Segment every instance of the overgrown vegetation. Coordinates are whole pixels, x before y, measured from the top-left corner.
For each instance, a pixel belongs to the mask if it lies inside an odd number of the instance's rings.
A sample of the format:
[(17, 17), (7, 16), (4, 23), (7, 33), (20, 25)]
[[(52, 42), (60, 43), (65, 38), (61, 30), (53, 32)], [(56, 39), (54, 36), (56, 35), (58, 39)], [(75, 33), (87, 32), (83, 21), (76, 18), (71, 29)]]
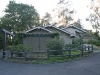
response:
[[(64, 47), (64, 40), (57, 37), (54, 38), (49, 40), (48, 40), (46, 45), (48, 49), (49, 48), (51, 50), (62, 50)], [(61, 52), (53, 52), (54, 56), (55, 55), (61, 54)]]
[(100, 46), (100, 40), (93, 39), (95, 40), (90, 40), (89, 39), (88, 44), (93, 44), (97, 46)]
[(80, 48), (82, 46), (83, 42), (83, 38), (75, 38), (74, 40), (73, 38), (73, 43), (71, 44), (67, 44), (65, 45), (65, 49), (67, 49), (67, 47), (76, 48)]
[[(36, 63), (40, 63), (38, 64), (43, 63), (41, 64), (50, 63), (61, 62), (70, 61), (82, 58), (81, 55), (81, 50), (75, 50), (71, 52), (72, 54), (72, 56), (70, 58), (66, 55), (68, 55), (68, 52), (61, 52), (63, 51), (57, 52), (57, 51), (52, 53), (52, 55), (50, 52), (50, 56), (55, 55), (54, 57), (50, 57), (50, 59), (49, 60), (43, 59), (38, 59), (38, 58), (35, 60), (30, 60), (32, 59), (25, 61), (23, 58), (22, 60), (18, 59), (6, 59), (4, 60), (12, 62), (25, 63), (34, 63), (32, 64)], [(65, 46), (66, 47), (79, 48), (80, 48), (83, 43), (82, 37), (81, 39), (74, 39), (74, 43), (72, 44), (65, 45), (64, 40), (57, 37), (56, 37), (54, 38), (53, 38), (47, 41), (47, 45), (46, 43), (47, 48), (49, 48), (51, 50), (63, 50)], [(10, 49), (15, 51), (22, 52), (25, 50), (29, 51), (30, 49), (30, 48), (21, 44), (16, 44), (18, 45), (10, 46), (9, 47)], [(91, 54), (91, 53), (86, 52), (85, 51), (84, 56), (87, 56)], [(60, 57), (58, 56), (63, 54), (67, 56), (60, 56)], [(20, 37), (22, 37), (21, 35)]]
[(32, 48), (26, 45), (19, 44), (17, 45), (9, 45), (8, 48), (10, 50), (19, 52), (30, 51), (31, 49)]
[[(70, 58), (67, 56), (64, 57), (53, 57), (48, 60), (44, 59), (30, 60), (25, 61), (25, 59), (11, 59), (5, 58), (4, 60), (9, 62), (20, 63), (34, 64), (42, 64), (55, 63), (67, 62), (81, 59), (83, 58), (80, 56), (73, 56)], [(85, 53), (85, 57), (86, 57), (92, 54), (93, 53)]]

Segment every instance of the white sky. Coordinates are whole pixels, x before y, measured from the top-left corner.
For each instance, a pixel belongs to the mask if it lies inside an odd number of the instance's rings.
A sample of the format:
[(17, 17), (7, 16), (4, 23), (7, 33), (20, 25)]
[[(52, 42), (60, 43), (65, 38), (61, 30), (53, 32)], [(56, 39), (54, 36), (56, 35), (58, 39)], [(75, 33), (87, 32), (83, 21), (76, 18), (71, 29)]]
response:
[[(57, 4), (59, 1), (60, 0), (16, 0), (16, 2), (24, 3), (27, 4), (32, 5), (36, 8), (34, 9), (38, 9), (36, 10), (38, 11), (40, 15), (44, 15), (46, 11), (47, 12), (52, 13), (50, 12), (54, 9), (52, 8), (55, 8)], [(81, 18), (82, 19), (84, 23), (82, 24), (88, 24), (83, 27), (85, 28), (88, 29), (86, 28), (90, 29), (91, 29), (91, 28), (88, 23), (86, 23), (85, 19), (89, 14), (90, 11), (89, 10), (87, 7), (88, 3), (89, 5), (90, 0), (72, 0), (73, 4), (73, 6), (76, 11), (75, 19)], [(0, 3), (0, 16), (3, 16), (4, 12), (3, 14), (3, 11), (6, 7), (9, 2), (9, 0), (2, 0)]]
[[(14, 0), (18, 3), (23, 3), (31, 5), (35, 7), (35, 10), (36, 8), (38, 12), (42, 15), (44, 15), (46, 11), (47, 12), (51, 12), (51, 11), (56, 5), (59, 1), (60, 0)], [(0, 16), (4, 15), (3, 14), (3, 12), (2, 12), (6, 7), (9, 2), (9, 0), (2, 0), (2, 2), (0, 2)]]

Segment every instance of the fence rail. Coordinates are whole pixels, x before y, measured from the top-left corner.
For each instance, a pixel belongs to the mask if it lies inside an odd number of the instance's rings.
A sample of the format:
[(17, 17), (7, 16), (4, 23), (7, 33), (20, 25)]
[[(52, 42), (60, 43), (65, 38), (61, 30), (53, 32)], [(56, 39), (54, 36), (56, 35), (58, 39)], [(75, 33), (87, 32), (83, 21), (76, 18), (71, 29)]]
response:
[[(27, 52), (27, 51), (24, 51), (24, 52), (15, 52), (15, 51), (4, 51), (6, 55), (5, 55), (5, 57), (10, 57), (12, 60), (13, 58), (22, 58), (26, 60), (32, 58), (32, 59), (41, 59), (42, 58), (42, 59), (50, 59), (51, 57), (68, 56), (68, 58), (71, 58), (72, 56), (77, 56), (78, 55), (84, 56), (85, 53), (90, 53), (93, 52), (93, 46), (92, 45), (91, 46), (82, 46), (82, 48), (81, 49), (78, 49), (78, 48), (70, 48), (69, 46), (67, 49), (64, 50), (50, 50), (49, 49), (47, 51)], [(58, 52), (57, 56), (56, 54), (52, 54), (52, 53), (57, 53)], [(28, 56), (32, 55), (31, 57)], [(74, 53), (74, 52), (77, 52), (77, 53)], [(59, 53), (61, 53), (59, 54)], [(78, 51), (78, 52), (77, 51)]]

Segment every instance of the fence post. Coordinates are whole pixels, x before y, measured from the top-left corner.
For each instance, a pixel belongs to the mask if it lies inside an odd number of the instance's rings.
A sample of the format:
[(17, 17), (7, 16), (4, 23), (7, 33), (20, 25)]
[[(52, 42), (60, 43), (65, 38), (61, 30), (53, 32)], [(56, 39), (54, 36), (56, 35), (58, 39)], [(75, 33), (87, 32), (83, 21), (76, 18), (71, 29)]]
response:
[[(84, 56), (84, 49), (82, 45), (81, 51), (81, 55)], [(86, 48), (86, 47), (85, 46), (85, 48)]]
[(47, 58), (49, 61), (49, 49), (47, 49)]
[(90, 53), (90, 46), (88, 46), (88, 53)]
[(13, 58), (13, 54), (11, 50), (10, 53), (11, 51), (11, 60)]
[(24, 51), (24, 56), (26, 62), (27, 60), (27, 51)]
[(67, 48), (68, 52), (68, 57), (71, 58), (71, 48), (69, 47)]
[(92, 53), (93, 51), (93, 44), (91, 50), (92, 48)]

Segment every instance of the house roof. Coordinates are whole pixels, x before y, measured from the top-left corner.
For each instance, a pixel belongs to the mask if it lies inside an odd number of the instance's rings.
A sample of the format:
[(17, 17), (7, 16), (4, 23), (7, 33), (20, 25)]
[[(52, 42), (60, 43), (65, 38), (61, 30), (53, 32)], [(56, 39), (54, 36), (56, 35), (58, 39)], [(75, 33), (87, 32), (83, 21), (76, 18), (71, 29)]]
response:
[(37, 29), (41, 29), (48, 32), (52, 33), (53, 32), (49, 30), (41, 27), (35, 27), (35, 28), (25, 31), (25, 33), (28, 33), (32, 31)]
[[(43, 28), (52, 27), (56, 29), (61, 31), (70, 35), (72, 35), (72, 33), (69, 32), (59, 28), (53, 25), (47, 25)], [(73, 35), (74, 35), (75, 34), (73, 34)]]
[(72, 24), (69, 25), (62, 29), (65, 29), (71, 27), (72, 27), (85, 33), (88, 32), (83, 29), (79, 28)]

